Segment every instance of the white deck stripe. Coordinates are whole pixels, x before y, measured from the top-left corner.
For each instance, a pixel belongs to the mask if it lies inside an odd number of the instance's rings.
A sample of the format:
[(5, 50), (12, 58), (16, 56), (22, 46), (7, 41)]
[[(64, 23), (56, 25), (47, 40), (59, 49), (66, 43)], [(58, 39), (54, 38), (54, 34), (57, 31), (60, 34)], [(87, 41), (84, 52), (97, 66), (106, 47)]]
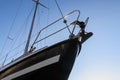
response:
[(43, 61), (34, 65), (29, 67), (17, 72), (10, 75), (0, 80), (11, 80), (18, 77), (30, 72), (31, 72), (38, 69), (49, 65), (55, 63), (59, 61), (60, 57), (60, 55), (56, 55), (58, 56), (55, 56), (46, 60)]

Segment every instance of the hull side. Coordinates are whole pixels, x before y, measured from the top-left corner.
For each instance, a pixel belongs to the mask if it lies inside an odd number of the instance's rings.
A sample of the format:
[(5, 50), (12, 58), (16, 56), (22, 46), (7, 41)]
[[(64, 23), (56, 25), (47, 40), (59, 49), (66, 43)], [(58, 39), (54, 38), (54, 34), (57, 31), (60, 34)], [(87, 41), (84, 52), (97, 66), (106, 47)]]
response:
[(23, 60), (21, 60), (21, 61), (6, 69), (0, 72), (0, 79), (3, 80), (67, 80), (72, 69), (76, 56), (76, 55), (78, 51), (79, 43), (80, 42), (76, 39), (72, 40), (67, 40), (54, 45), (33, 55)]

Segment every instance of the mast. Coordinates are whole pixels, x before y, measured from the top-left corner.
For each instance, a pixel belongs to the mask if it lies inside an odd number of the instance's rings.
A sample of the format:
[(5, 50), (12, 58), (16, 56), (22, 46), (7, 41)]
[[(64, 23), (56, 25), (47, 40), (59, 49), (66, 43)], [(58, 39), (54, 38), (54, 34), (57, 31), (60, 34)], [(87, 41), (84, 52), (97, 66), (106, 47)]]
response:
[(36, 4), (33, 17), (32, 20), (32, 21), (29, 33), (27, 41), (24, 52), (25, 55), (28, 51), (28, 48), (29, 46), (32, 33), (33, 28), (36, 15), (37, 9), (39, 2), (39, 0), (33, 2), (36, 2)]
[(39, 4), (40, 5), (43, 7), (49, 9), (38, 1), (40, 0), (33, 0), (36, 4), (33, 16), (31, 25), (29, 33), (27, 40), (26, 46), (25, 47), (24, 54), (27, 54), (28, 52), (28, 50), (30, 42), (31, 37), (34, 24), (36, 15), (37, 9)]

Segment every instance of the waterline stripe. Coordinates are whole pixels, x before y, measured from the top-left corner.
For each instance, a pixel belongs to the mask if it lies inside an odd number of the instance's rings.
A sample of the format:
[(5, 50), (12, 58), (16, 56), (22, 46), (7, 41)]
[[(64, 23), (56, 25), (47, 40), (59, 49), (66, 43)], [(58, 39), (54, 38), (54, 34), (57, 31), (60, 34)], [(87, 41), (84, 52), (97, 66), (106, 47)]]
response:
[(14, 73), (10, 75), (9, 75), (6, 77), (0, 80), (11, 80), (18, 77), (33, 71), (41, 68), (49, 65), (54, 63), (59, 62), (60, 56), (61, 55), (56, 55), (58, 56), (55, 56), (46, 60), (43, 61), (34, 65), (24, 69), (20, 71)]

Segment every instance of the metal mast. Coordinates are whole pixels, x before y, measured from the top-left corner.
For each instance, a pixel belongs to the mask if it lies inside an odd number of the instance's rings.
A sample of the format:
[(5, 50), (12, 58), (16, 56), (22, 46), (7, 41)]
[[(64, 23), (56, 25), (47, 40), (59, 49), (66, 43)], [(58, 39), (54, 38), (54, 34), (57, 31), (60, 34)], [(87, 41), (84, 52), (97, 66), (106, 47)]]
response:
[(36, 2), (36, 4), (35, 9), (32, 21), (29, 33), (27, 41), (24, 52), (25, 55), (28, 51), (28, 49), (30, 42), (31, 36), (33, 28), (36, 15), (38, 5), (39, 1), (40, 0), (38, 0), (34, 2)]
[(32, 20), (32, 21), (29, 33), (27, 41), (24, 52), (24, 54), (27, 54), (28, 52), (28, 50), (30, 42), (32, 32), (35, 20), (37, 9), (39, 4), (40, 5), (43, 7), (49, 9), (38, 1), (40, 0), (33, 0), (36, 4), (33, 17)]

